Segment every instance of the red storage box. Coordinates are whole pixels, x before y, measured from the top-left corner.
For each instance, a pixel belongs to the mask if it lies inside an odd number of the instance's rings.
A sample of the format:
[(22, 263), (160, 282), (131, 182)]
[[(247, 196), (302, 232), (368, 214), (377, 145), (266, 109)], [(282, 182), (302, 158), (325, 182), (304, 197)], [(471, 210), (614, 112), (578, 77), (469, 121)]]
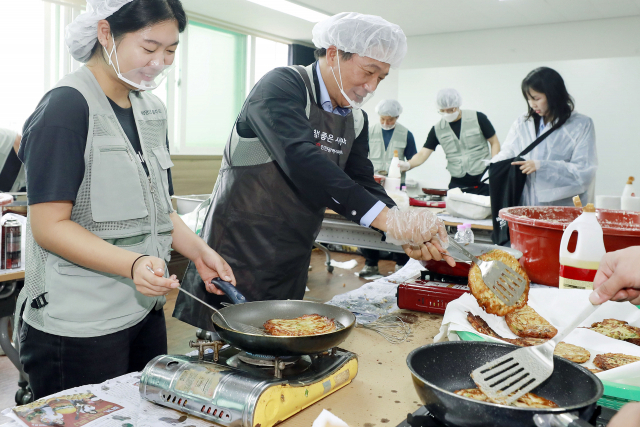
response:
[(423, 312), (439, 314), (444, 314), (447, 304), (452, 301), (460, 297), (462, 294), (470, 292), (468, 286), (447, 284), (422, 280), (414, 280), (412, 281), (403, 283), (398, 286), (397, 295), (397, 304), (399, 308)]
[[(499, 216), (508, 222), (512, 247), (523, 252), (520, 262), (532, 282), (545, 285), (559, 287), (559, 256), (561, 239), (565, 228), (582, 213), (582, 209), (573, 207), (513, 207), (500, 210)], [(609, 252), (632, 246), (640, 245), (640, 212), (633, 212), (614, 210), (597, 209), (596, 214), (599, 222), (603, 229), (605, 250)]]

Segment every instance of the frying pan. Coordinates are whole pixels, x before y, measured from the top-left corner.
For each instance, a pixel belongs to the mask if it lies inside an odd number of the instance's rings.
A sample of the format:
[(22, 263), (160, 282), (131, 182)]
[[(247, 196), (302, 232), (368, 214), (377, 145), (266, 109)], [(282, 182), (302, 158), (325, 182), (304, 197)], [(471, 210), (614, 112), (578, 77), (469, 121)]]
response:
[(213, 279), (213, 284), (227, 294), (234, 304), (223, 308), (219, 310), (225, 319), (242, 323), (259, 328), (269, 319), (291, 319), (307, 314), (318, 314), (335, 320), (345, 326), (335, 331), (322, 334), (296, 337), (249, 334), (227, 328), (225, 323), (216, 312), (212, 316), (212, 321), (216, 327), (216, 331), (223, 340), (232, 346), (251, 353), (276, 356), (296, 356), (320, 353), (336, 346), (343, 342), (352, 331), (355, 326), (356, 319), (353, 313), (345, 309), (321, 303), (295, 300), (274, 300), (242, 303), (244, 298), (231, 283), (218, 279)]
[(452, 391), (476, 387), (469, 374), (472, 370), (513, 350), (513, 345), (496, 343), (455, 341), (430, 344), (413, 350), (407, 357), (407, 364), (412, 374), (414, 385), (419, 396), (429, 411), (439, 420), (447, 425), (456, 426), (492, 426), (496, 427), (535, 426), (533, 419), (534, 414), (559, 414), (569, 412), (573, 413), (581, 419), (576, 422), (575, 426), (590, 425), (584, 421), (590, 419), (596, 408), (596, 403), (603, 394), (603, 386), (599, 379), (588, 370), (563, 358), (554, 355), (554, 372), (549, 379), (533, 391), (537, 395), (554, 401), (560, 407), (546, 409), (509, 407), (475, 400), (456, 395)]

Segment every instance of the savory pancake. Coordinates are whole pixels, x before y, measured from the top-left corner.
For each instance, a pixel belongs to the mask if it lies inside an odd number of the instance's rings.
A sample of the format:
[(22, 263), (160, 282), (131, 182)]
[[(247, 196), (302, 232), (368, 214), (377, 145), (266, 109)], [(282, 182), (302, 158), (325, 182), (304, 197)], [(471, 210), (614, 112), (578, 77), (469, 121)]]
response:
[(532, 308), (528, 304), (523, 307), (515, 310), (505, 315), (506, 322), (510, 330), (516, 335), (523, 338), (544, 338), (549, 339), (554, 337), (557, 333), (557, 329), (541, 316)]
[[(517, 346), (524, 347), (532, 346), (542, 344), (549, 339), (537, 338), (515, 338), (517, 339), (504, 338), (498, 334), (488, 325), (486, 321), (479, 316), (474, 315), (470, 312), (467, 312), (467, 319), (474, 329), (479, 332)], [(584, 363), (590, 359), (590, 352), (584, 348), (563, 342), (559, 342), (554, 351), (554, 355), (564, 358), (575, 363)]]
[(335, 321), (319, 314), (311, 314), (292, 319), (272, 319), (265, 322), (263, 326), (267, 333), (276, 336), (302, 336), (322, 334), (335, 331), (336, 329)]
[(512, 306), (507, 306), (495, 296), (492, 290), (487, 287), (482, 278), (482, 274), (479, 267), (473, 264), (469, 272), (469, 288), (480, 306), (488, 313), (503, 316), (515, 310), (523, 307), (527, 302), (530, 282), (528, 277), (516, 258), (504, 251), (500, 250), (493, 250), (480, 256), (480, 260), (489, 261), (496, 260), (504, 263), (523, 277), (526, 281), (526, 287), (520, 299)]
[(596, 367), (603, 370), (607, 370), (619, 367), (627, 364), (636, 362), (640, 361), (640, 357), (630, 355), (626, 355), (621, 353), (607, 353), (603, 354), (597, 354), (593, 362)]
[[(531, 393), (528, 393), (523, 396), (511, 404), (510, 406), (518, 407), (541, 408), (556, 408), (559, 406), (554, 402)], [(478, 388), (472, 389), (463, 389), (455, 391), (454, 393), (461, 396), (477, 400), (490, 402), (489, 398)]]
[(470, 312), (467, 312), (467, 319), (473, 328), (477, 331), (483, 334), (491, 336), (495, 338), (502, 339), (502, 337), (497, 334), (486, 322), (482, 317), (474, 315)]
[(586, 362), (590, 359), (591, 355), (589, 351), (582, 347), (567, 343), (563, 342), (559, 342), (556, 347), (554, 351), (554, 355), (564, 358), (572, 362), (580, 364)]
[(640, 338), (640, 328), (628, 324), (628, 322), (615, 319), (605, 319), (601, 322), (592, 323), (591, 327), (587, 328), (608, 337), (620, 340), (628, 340)]

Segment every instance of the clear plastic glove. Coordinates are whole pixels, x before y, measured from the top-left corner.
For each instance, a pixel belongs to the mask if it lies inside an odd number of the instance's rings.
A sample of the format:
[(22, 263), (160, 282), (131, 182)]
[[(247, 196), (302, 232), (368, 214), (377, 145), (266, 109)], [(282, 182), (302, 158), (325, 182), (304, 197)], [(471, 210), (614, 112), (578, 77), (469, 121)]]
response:
[(409, 244), (416, 245), (420, 245), (433, 240), (437, 241), (444, 250), (448, 247), (448, 236), (443, 221), (430, 211), (422, 209), (399, 210), (397, 207), (393, 207), (387, 213), (386, 227), (387, 239), (390, 243), (401, 245)]
[(410, 163), (407, 161), (399, 161), (398, 166), (401, 172), (405, 172), (411, 169)]

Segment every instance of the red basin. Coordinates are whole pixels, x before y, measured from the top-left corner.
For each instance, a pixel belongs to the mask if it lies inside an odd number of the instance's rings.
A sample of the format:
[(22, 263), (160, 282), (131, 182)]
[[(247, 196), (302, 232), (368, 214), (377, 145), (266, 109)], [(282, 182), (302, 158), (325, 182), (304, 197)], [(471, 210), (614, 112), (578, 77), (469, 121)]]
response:
[[(576, 218), (581, 214), (582, 209), (573, 207), (513, 207), (500, 210), (499, 216), (508, 222), (512, 247), (524, 253), (520, 261), (532, 282), (545, 285), (559, 287), (559, 260), (560, 244), (564, 229)], [(596, 213), (599, 222), (603, 229), (605, 249), (609, 252), (633, 246), (640, 245), (640, 213), (615, 210), (596, 209)]]

